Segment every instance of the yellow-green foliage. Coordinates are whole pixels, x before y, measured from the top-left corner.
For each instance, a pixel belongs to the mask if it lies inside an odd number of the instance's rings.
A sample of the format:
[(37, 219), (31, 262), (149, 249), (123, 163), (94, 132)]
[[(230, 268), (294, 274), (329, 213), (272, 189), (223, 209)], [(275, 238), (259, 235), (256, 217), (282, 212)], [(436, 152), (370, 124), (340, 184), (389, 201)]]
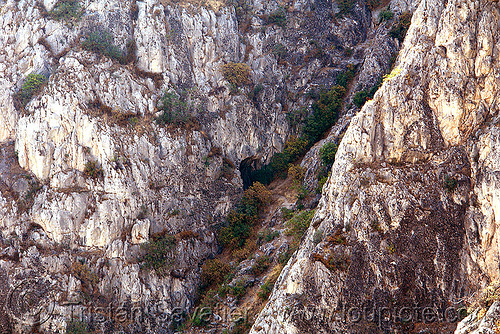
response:
[(44, 84), (48, 80), (45, 76), (41, 74), (31, 73), (27, 77), (25, 82), (20, 90), (17, 95), (17, 99), (21, 105), (22, 108), (24, 108), (34, 95), (39, 92)]
[(391, 71), (391, 73), (384, 75), (383, 80), (384, 83), (394, 78), (399, 74), (401, 73), (401, 69), (398, 67)]
[(298, 165), (296, 165), (290, 164), (288, 170), (288, 176), (292, 178), (292, 180), (298, 183), (302, 183), (304, 179), (305, 175), (305, 169), (302, 167)]
[(310, 224), (315, 213), (315, 210), (305, 210), (293, 215), (295, 216), (288, 221), (286, 223), (287, 230), (286, 233), (293, 236), (296, 240), (300, 240), (300, 239), (306, 231)]
[(250, 83), (250, 68), (247, 64), (230, 62), (230, 63), (223, 65), (222, 69), (222, 73), (224, 77), (224, 79), (228, 81), (231, 85), (238, 87), (245, 85)]

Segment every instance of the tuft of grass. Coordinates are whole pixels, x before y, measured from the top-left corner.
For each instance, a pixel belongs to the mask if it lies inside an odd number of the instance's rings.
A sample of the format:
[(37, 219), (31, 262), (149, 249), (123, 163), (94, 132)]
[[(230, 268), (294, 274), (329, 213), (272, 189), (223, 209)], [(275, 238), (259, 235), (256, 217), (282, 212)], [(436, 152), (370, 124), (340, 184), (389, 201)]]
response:
[(21, 109), (25, 107), (35, 94), (41, 91), (43, 85), (47, 82), (47, 78), (42, 74), (30, 73), (27, 77), (25, 82), (22, 86), (21, 90), (16, 94), (16, 99)]
[(49, 13), (49, 15), (52, 19), (60, 21), (73, 22), (79, 21), (83, 13), (83, 9), (80, 4), (79, 0), (59, 0), (54, 7)]
[(447, 175), (444, 178), (444, 186), (449, 192), (453, 192), (456, 188), (458, 184), (457, 180), (454, 178)]
[(96, 161), (90, 161), (85, 164), (84, 175), (91, 178), (95, 179), (99, 179), (103, 177), (104, 173), (102, 168), (98, 162)]
[(176, 240), (174, 236), (166, 234), (160, 234), (162, 235), (153, 236), (150, 241), (142, 245), (145, 252), (145, 254), (142, 260), (144, 268), (154, 270), (158, 276), (162, 277), (167, 275), (170, 268), (173, 264), (175, 259), (175, 252)]
[(379, 17), (379, 22), (387, 21), (391, 20), (394, 16), (394, 13), (388, 8), (386, 8), (386, 9), (380, 12)]
[(97, 29), (87, 34), (85, 39), (82, 43), (82, 46), (85, 50), (97, 53), (115, 60), (122, 62), (124, 58), (124, 54), (118, 47), (114, 45), (114, 40), (112, 36), (109, 32), (102, 29)]

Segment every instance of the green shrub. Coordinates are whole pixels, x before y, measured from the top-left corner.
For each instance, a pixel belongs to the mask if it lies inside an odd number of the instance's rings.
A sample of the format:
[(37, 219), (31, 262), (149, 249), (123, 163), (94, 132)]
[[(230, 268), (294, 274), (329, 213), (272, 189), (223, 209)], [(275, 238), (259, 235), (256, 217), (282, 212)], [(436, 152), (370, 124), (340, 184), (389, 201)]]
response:
[[(351, 82), (354, 77), (356, 73), (356, 69), (354, 65), (349, 64), (346, 70), (338, 74), (336, 79), (337, 85), (341, 86), (347, 89), (348, 84)], [(351, 51), (351, 55), (352, 53), (352, 49), (350, 49)]]
[(397, 39), (401, 42), (403, 42), (407, 32), (411, 24), (411, 21), (412, 15), (410, 12), (406, 12), (402, 14), (401, 15), (397, 24), (390, 30), (389, 34), (392, 38), (396, 38)]
[(379, 20), (380, 22), (387, 21), (391, 20), (394, 16), (394, 13), (388, 8), (380, 12), (379, 16)]
[(191, 104), (186, 101), (188, 97), (184, 94), (178, 95), (174, 93), (166, 91), (162, 97), (161, 97), (158, 105), (158, 109), (162, 111), (160, 115), (156, 119), (156, 124), (163, 126), (172, 124), (177, 126), (184, 125), (188, 124), (193, 122), (194, 118), (191, 113), (191, 111), (196, 108)]
[(104, 174), (101, 165), (96, 161), (88, 161), (85, 165), (84, 171), (84, 175), (91, 178), (96, 179), (98, 179), (102, 178)]
[(264, 86), (261, 84), (257, 84), (259, 85), (255, 85), (253, 89), (248, 93), (248, 98), (253, 101), (257, 103), (258, 97), (259, 93), (264, 90)]
[(321, 194), (322, 190), (324, 186), (331, 174), (329, 171), (327, 175), (322, 175), (318, 177), (318, 185), (316, 189), (316, 193)]
[(97, 53), (113, 59), (117, 60), (121, 62), (124, 57), (123, 53), (119, 49), (118, 47), (114, 45), (114, 41), (112, 35), (108, 32), (102, 29), (98, 29), (87, 34), (86, 39), (82, 42), (82, 46), (85, 50)]
[(66, 334), (89, 334), (90, 332), (88, 329), (88, 324), (85, 322), (76, 320), (72, 320), (67, 323), (66, 332)]
[(143, 265), (145, 269), (155, 270), (158, 276), (165, 276), (169, 274), (168, 271), (173, 264), (175, 259), (175, 254), (174, 252), (176, 244), (176, 240), (174, 236), (166, 234), (161, 234), (163, 235), (154, 236), (146, 243), (142, 246), (145, 252), (143, 259)]
[(211, 260), (207, 260), (203, 265), (200, 280), (201, 278), (201, 283), (202, 289), (216, 284), (222, 283), (229, 272), (230, 272), (231, 268), (229, 264), (225, 263), (218, 259)]
[(36, 93), (40, 92), (47, 79), (44, 75), (40, 74), (32, 73), (27, 76), (26, 80), (21, 89), (17, 94), (16, 98), (20, 104), (21, 108), (24, 108), (31, 99)]
[(223, 246), (235, 249), (243, 247), (246, 241), (251, 235), (251, 231), (254, 224), (257, 221), (259, 212), (271, 201), (271, 193), (262, 183), (256, 182), (246, 190), (242, 198), (236, 207), (236, 209), (231, 211), (227, 218), (226, 226), (222, 227), (219, 233), (219, 241)]
[(380, 77), (379, 79), (375, 85), (369, 89), (364, 90), (357, 92), (353, 98), (353, 103), (359, 108), (361, 108), (365, 103), (373, 98), (375, 94), (378, 89), (382, 84), (382, 80)]
[(247, 64), (230, 62), (230, 63), (223, 65), (222, 69), (222, 73), (225, 80), (235, 87), (240, 87), (246, 84), (250, 84), (250, 68)]
[[(276, 176), (285, 176), (285, 171), (287, 171), (289, 164), (294, 162), (303, 155), (335, 124), (339, 116), (342, 106), (344, 97), (348, 83), (354, 76), (354, 67), (348, 67), (345, 73), (338, 77), (338, 81), (345, 86), (339, 85), (335, 86), (329, 90), (324, 90), (320, 91), (318, 98), (312, 105), (312, 113), (304, 119), (300, 137), (292, 137), (285, 145), (283, 152), (275, 153), (271, 158), (269, 164), (265, 165), (260, 169), (251, 173), (250, 179), (253, 181), (258, 181), (264, 184), (269, 184)], [(286, 115), (295, 123), (302, 118), (303, 112)]]
[(282, 215), (285, 220), (287, 220), (291, 219), (294, 215), (294, 210), (283, 207), (282, 206), (281, 211)]
[(270, 14), (267, 20), (267, 24), (274, 24), (279, 26), (283, 28), (285, 28), (287, 22), (285, 9), (281, 8), (277, 10), (277, 11)]
[(272, 282), (268, 281), (267, 281), (260, 287), (260, 291), (258, 293), (258, 297), (263, 300), (267, 300), (272, 291), (273, 287), (274, 289), (274, 285)]
[(355, 4), (355, 1), (353, 0), (336, 0), (338, 7), (340, 11), (339, 14), (342, 15), (348, 14), (353, 8)]
[(80, 4), (79, 0), (59, 0), (54, 7), (49, 13), (50, 17), (56, 20), (63, 20), (68, 22), (73, 21), (78, 21), (83, 14), (83, 10)]
[(283, 58), (286, 56), (287, 52), (286, 48), (283, 44), (279, 43), (278, 43), (274, 45), (272, 49), (272, 53), (277, 57), (279, 58)]
[(337, 146), (332, 142), (330, 142), (323, 145), (319, 152), (322, 161), (325, 166), (330, 166), (334, 163), (335, 157), (337, 150)]
[(336, 123), (342, 106), (342, 99), (346, 91), (344, 87), (340, 86), (334, 86), (331, 90), (320, 92), (320, 97), (312, 106), (313, 114), (306, 119), (302, 132), (303, 132), (303, 137), (306, 139), (310, 146), (319, 140), (328, 129)]
[(287, 232), (286, 230), (287, 235), (293, 236), (296, 240), (300, 240), (304, 234), (307, 230), (315, 213), (315, 210), (306, 210), (296, 213), (293, 218), (286, 222)]
[(266, 256), (261, 256), (256, 259), (256, 260), (254, 265), (252, 266), (251, 271), (253, 275), (258, 276), (265, 272), (268, 269), (272, 262), (270, 258)]
[(456, 188), (458, 184), (457, 180), (447, 175), (444, 178), (444, 186), (449, 192), (453, 192)]
[(280, 233), (277, 231), (272, 231), (269, 229), (267, 229), (258, 234), (257, 244), (259, 245), (273, 241), (276, 237), (279, 237)]
[(291, 177), (294, 182), (295, 183), (299, 183), (299, 184), (303, 182), (305, 176), (305, 172), (306, 172), (304, 168), (298, 165), (296, 165), (290, 164), (288, 170), (288, 177)]
[(237, 280), (234, 285), (228, 285), (229, 293), (237, 299), (237, 301), (240, 301), (241, 299), (246, 293), (247, 288), (244, 281), (242, 280)]

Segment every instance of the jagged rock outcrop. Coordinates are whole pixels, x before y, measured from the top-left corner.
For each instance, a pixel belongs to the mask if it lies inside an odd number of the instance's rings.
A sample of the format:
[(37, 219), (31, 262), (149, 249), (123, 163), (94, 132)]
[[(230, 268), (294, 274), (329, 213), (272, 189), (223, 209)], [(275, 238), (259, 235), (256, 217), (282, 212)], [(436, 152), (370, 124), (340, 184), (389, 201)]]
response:
[[(387, 318), (369, 312), (386, 307), (392, 311), (410, 307), (430, 307), (437, 312), (443, 312), (451, 305), (456, 312), (462, 300), (498, 278), (498, 190), (498, 111), (500, 34), (498, 29), (500, 9), (498, 2), (489, 0), (475, 1), (452, 0), (448, 1), (423, 0), (416, 11), (395, 68), (376, 95), (352, 120), (339, 148), (330, 178), (326, 185), (315, 217), (300, 249), (282, 272), (268, 304), (256, 321), (250, 333), (373, 333), (388, 330), (410, 332), (425, 328), (422, 319), (403, 320), (394, 312)], [(458, 327), (457, 334), (487, 328), (491, 333), (496, 306), (492, 307), (482, 323), (471, 325), (471, 317)], [(441, 333), (454, 331), (453, 319), (433, 317), (432, 328)], [(351, 307), (368, 308), (368, 314), (355, 321), (346, 320), (339, 315)], [(323, 240), (316, 245), (312, 236), (322, 230)]]

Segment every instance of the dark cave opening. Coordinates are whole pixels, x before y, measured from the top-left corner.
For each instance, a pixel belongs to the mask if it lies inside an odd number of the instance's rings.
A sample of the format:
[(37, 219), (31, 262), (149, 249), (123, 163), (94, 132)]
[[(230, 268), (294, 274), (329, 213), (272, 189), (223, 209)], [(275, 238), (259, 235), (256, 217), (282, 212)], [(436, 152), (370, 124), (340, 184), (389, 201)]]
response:
[(243, 183), (243, 189), (245, 190), (249, 188), (252, 184), (254, 180), (254, 173), (257, 168), (258, 170), (258, 167), (259, 161), (252, 157), (251, 157), (244, 159), (240, 164), (239, 169)]

